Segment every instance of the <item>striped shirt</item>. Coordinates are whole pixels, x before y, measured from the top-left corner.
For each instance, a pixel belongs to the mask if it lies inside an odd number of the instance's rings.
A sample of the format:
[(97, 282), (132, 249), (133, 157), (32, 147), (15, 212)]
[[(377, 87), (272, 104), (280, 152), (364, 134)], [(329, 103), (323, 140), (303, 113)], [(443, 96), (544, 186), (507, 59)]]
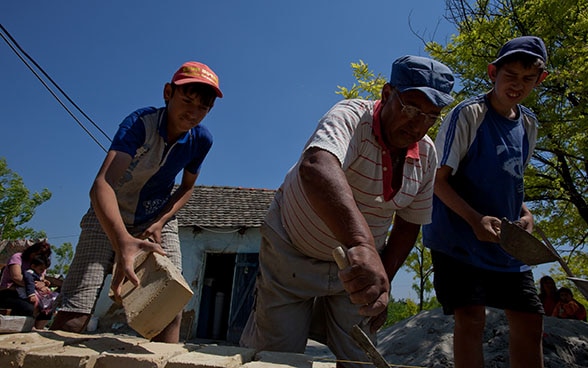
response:
[[(397, 214), (410, 223), (423, 224), (430, 222), (433, 191), (433, 184), (437, 160), (434, 144), (427, 135), (408, 149), (403, 169), (402, 185), (395, 194), (392, 190), (392, 160), (380, 134), (379, 110), (381, 102), (355, 99), (339, 101), (320, 121), (317, 128), (305, 146), (305, 150), (315, 147), (328, 151), (337, 157), (346, 176), (354, 196), (356, 204), (368, 223), (378, 250), (383, 250), (394, 214)], [(327, 226), (313, 209), (303, 190), (298, 170), (300, 161), (289, 171), (282, 185), (281, 221), (291, 240), (298, 250), (311, 257), (327, 261), (332, 260), (331, 250), (341, 245)]]

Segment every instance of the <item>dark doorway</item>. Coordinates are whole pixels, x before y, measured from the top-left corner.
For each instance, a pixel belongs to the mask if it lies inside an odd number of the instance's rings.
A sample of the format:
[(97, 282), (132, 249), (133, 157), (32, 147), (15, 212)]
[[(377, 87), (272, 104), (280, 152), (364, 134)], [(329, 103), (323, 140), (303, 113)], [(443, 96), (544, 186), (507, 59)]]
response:
[(225, 340), (232, 287), (236, 254), (232, 253), (227, 254), (223, 253), (206, 253), (205, 262), (205, 270), (197, 332), (197, 337), (208, 339)]
[(227, 341), (234, 343), (238, 343), (253, 306), (254, 298), (254, 288), (259, 265), (259, 253), (239, 253), (236, 258), (234, 282), (233, 287), (227, 335)]
[(224, 340), (234, 343), (238, 342), (253, 304), (253, 290), (258, 267), (258, 253), (207, 253), (205, 257), (205, 269), (197, 331), (197, 337), (207, 339)]

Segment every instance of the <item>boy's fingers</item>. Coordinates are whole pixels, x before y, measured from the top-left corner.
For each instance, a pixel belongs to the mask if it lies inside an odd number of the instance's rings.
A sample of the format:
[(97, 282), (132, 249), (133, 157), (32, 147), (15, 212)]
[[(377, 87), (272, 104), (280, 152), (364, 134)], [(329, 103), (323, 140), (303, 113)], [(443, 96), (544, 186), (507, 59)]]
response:
[(155, 242), (150, 237), (141, 244), (141, 249), (145, 251), (149, 251), (157, 253), (162, 255), (165, 256), (166, 254), (164, 250), (160, 244)]
[[(125, 265), (125, 274), (126, 278), (136, 286), (140, 286), (140, 282), (134, 271), (134, 265), (135, 264), (132, 263)], [(122, 287), (122, 282), (121, 285)]]
[(120, 287), (124, 278), (124, 273), (118, 268), (120, 267), (116, 267), (115, 271), (112, 277), (111, 286), (111, 290), (113, 291), (115, 298), (120, 297)]
[(122, 299), (121, 295), (122, 289), (122, 285), (126, 277), (130, 281), (136, 286), (140, 286), (140, 282), (133, 269), (133, 265), (131, 262), (130, 266), (125, 264), (125, 265), (121, 267), (117, 267), (113, 276), (111, 284), (111, 288), (113, 292), (115, 300), (120, 303)]

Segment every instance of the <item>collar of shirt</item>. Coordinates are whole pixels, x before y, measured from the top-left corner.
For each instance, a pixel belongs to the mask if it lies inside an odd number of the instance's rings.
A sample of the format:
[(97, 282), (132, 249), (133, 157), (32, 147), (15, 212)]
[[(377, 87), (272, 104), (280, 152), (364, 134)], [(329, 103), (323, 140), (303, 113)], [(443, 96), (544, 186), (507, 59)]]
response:
[[(392, 160), (389, 152), (390, 148), (386, 146), (381, 133), (380, 113), (382, 108), (381, 100), (378, 100), (375, 104), (374, 108), (372, 130), (377, 142), (382, 148), (382, 161), (383, 179), (384, 199), (388, 202), (395, 194), (392, 188), (392, 181), (393, 169)], [(414, 160), (419, 160), (419, 152), (418, 141), (408, 147), (405, 158), (405, 165), (406, 163), (406, 158), (410, 158)]]
[[(168, 119), (167, 108), (162, 108), (159, 113), (159, 118), (158, 127), (159, 133), (163, 140), (167, 143), (167, 129)], [(194, 128), (192, 128), (177, 139), (176, 143), (186, 143), (191, 135)]]

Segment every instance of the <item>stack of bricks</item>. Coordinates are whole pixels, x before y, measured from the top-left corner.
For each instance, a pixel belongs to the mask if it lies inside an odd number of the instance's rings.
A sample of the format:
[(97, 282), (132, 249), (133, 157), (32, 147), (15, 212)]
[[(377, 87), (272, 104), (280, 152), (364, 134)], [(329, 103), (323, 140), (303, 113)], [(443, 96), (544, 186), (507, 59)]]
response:
[(14, 321), (2, 320), (7, 330), (0, 332), (0, 368), (109, 368), (113, 367), (136, 368), (268, 368), (272, 367), (313, 368), (335, 368), (336, 362), (315, 361), (310, 355), (274, 352), (255, 352), (255, 350), (231, 346), (188, 344), (168, 344), (148, 341), (160, 332), (183, 308), (192, 296), (192, 292), (179, 271), (172, 265), (168, 258), (157, 254), (149, 253), (137, 258), (135, 265), (135, 271), (141, 282), (141, 287), (137, 288), (129, 282), (123, 284), (121, 296), (128, 324), (145, 338), (124, 335), (104, 334), (77, 334), (59, 331), (17, 332), (31, 330), (33, 320), (29, 317), (21, 317), (17, 326)]
[(109, 368), (113, 367), (136, 368), (266, 368), (274, 367), (279, 368), (335, 368), (335, 362), (314, 361), (310, 355), (275, 352), (256, 352), (251, 349), (229, 346), (190, 344), (171, 344), (151, 342), (143, 338), (110, 334), (92, 335), (76, 334), (58, 331), (42, 331), (40, 332), (16, 333), (0, 335), (0, 367), (23, 368)]

